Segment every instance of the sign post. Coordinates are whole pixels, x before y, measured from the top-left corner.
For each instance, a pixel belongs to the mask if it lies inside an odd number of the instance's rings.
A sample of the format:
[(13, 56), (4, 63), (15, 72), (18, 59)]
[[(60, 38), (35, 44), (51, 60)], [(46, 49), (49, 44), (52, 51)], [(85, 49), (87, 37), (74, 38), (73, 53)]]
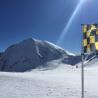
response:
[[(81, 62), (82, 60), (81, 67), (81, 98), (84, 98), (84, 46), (83, 48), (84, 41), (83, 43), (84, 37), (83, 32), (82, 33), (82, 38), (81, 51)], [(84, 28), (83, 29), (84, 24), (83, 26), (82, 24), (82, 31), (85, 31), (83, 30)]]
[(81, 53), (82, 51), (81, 56), (82, 61), (81, 68), (81, 88), (82, 86), (81, 91), (82, 98), (84, 98), (85, 94), (84, 87), (84, 70), (85, 72), (84, 67), (85, 55), (83, 54), (91, 54), (93, 52), (98, 51), (98, 24), (82, 24), (82, 49)]
[(82, 60), (81, 71), (81, 78), (82, 82), (81, 85), (82, 89), (81, 92), (82, 98), (84, 98), (84, 53), (82, 53), (81, 56)]

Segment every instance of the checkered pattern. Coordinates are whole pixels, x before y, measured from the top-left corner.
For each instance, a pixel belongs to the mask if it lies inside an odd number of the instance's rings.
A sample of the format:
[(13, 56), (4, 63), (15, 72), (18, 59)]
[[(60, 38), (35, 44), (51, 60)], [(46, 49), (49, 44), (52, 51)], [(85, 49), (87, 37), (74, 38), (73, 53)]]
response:
[(98, 51), (98, 25), (94, 24), (96, 25), (92, 24), (94, 25), (83, 25), (83, 47), (84, 53), (88, 53), (96, 51)]

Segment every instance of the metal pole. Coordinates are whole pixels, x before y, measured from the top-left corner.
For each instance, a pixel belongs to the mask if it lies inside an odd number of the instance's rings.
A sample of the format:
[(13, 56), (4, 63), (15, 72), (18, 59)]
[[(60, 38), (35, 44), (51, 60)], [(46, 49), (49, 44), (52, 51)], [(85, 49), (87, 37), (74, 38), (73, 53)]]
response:
[(82, 98), (84, 98), (84, 54), (81, 54), (82, 59), (81, 72), (81, 81), (82, 79), (81, 84), (82, 89), (81, 92)]
[[(81, 61), (82, 59), (81, 68), (81, 98), (84, 98), (84, 57), (85, 59), (84, 55), (84, 51), (83, 42), (84, 38), (83, 33), (82, 31), (82, 37), (81, 37), (82, 39), (81, 43), (82, 41), (81, 46)], [(83, 23), (82, 26), (84, 25)], [(83, 27), (82, 28), (83, 30)]]

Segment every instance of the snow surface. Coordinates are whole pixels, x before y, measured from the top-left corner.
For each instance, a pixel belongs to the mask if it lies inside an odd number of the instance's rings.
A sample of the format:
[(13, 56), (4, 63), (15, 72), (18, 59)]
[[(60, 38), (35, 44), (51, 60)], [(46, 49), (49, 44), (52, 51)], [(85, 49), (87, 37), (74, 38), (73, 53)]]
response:
[(67, 50), (66, 49), (66, 53), (73, 56), (77, 56), (73, 53), (72, 53)]
[[(33, 70), (30, 72), (20, 73), (16, 73), (0, 72), (0, 98), (81, 98), (81, 70), (80, 68), (76, 69), (76, 68), (69, 65), (60, 64), (60, 66), (55, 69), (51, 70), (46, 70), (42, 68)], [(98, 66), (91, 66), (93, 67), (89, 67), (85, 68), (85, 98), (98, 98)], [(56, 62), (56, 61), (54, 61), (53, 63), (55, 66)]]

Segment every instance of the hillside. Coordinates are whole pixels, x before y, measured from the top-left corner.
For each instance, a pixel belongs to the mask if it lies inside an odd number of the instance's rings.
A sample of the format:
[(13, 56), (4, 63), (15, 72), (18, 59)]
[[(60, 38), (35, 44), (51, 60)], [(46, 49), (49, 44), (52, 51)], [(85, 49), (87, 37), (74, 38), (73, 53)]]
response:
[[(43, 41), (30, 38), (25, 40), (24, 40), (7, 48), (3, 54), (1, 55), (0, 60), (0, 70), (2, 71), (19, 72), (29, 71), (36, 68), (41, 66), (43, 67), (47, 67), (47, 63), (48, 63), (54, 60), (58, 60), (59, 62), (57, 63), (62, 63), (74, 65), (78, 62), (80, 62), (80, 58), (67, 51), (66, 51), (60, 47), (56, 45), (54, 45), (54, 44), (47, 41)], [(53, 67), (54, 69), (54, 66)]]

